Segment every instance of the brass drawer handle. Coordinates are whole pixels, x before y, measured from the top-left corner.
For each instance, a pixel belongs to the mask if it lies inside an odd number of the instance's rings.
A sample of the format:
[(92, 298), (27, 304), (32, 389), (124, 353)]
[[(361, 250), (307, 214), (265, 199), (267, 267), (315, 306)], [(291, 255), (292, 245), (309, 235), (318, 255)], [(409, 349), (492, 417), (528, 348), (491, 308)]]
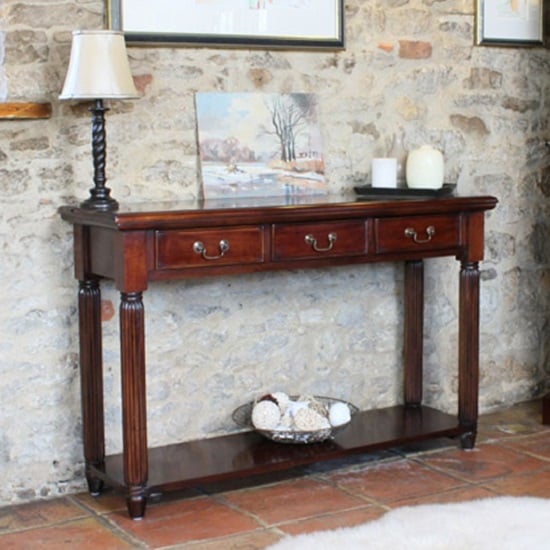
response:
[(414, 228), (410, 227), (405, 229), (404, 233), (406, 237), (410, 237), (415, 243), (420, 244), (424, 244), (430, 242), (435, 234), (435, 227), (431, 225), (426, 228), (426, 232), (427, 238), (421, 239), (418, 238), (418, 235)]
[(327, 237), (328, 239), (328, 246), (323, 248), (318, 246), (316, 238), (311, 234), (307, 234), (304, 239), (306, 243), (312, 247), (314, 251), (319, 252), (325, 252), (330, 251), (333, 247), (337, 239), (337, 234), (334, 232), (330, 232)]
[(208, 260), (216, 260), (221, 258), (228, 252), (230, 248), (230, 244), (228, 240), (222, 239), (219, 243), (219, 254), (214, 256), (212, 255), (208, 255), (207, 250), (203, 242), (197, 240), (193, 245), (193, 249), (195, 253), (201, 255), (203, 259)]

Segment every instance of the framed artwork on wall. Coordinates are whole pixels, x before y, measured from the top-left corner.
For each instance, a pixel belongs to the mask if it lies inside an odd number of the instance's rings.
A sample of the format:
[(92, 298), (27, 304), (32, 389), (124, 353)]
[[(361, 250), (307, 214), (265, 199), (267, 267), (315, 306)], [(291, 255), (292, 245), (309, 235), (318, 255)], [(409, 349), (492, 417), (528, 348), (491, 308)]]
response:
[(477, 0), (476, 19), (476, 44), (487, 45), (531, 46), (543, 44), (543, 6), (544, 0)]
[(342, 49), (344, 45), (344, 0), (124, 0), (107, 0), (108, 28), (123, 31), (128, 43), (132, 45), (183, 45), (231, 47), (274, 47), (287, 48)]

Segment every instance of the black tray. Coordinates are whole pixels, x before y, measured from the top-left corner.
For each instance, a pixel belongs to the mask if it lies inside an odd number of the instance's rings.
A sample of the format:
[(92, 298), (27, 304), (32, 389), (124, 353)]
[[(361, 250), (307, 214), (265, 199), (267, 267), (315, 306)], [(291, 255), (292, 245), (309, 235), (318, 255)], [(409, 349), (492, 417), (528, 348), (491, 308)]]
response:
[(407, 188), (390, 188), (374, 187), (367, 185), (354, 187), (354, 190), (362, 199), (388, 197), (396, 199), (401, 198), (436, 198), (445, 197), (453, 195), (457, 184), (445, 183), (441, 188), (437, 189)]

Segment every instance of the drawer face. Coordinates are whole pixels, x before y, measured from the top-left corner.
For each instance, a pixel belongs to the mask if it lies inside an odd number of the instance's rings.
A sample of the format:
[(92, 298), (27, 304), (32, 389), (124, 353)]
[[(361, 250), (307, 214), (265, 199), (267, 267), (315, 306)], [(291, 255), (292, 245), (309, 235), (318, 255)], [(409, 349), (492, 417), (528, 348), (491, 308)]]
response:
[(160, 270), (198, 267), (211, 267), (223, 265), (261, 263), (264, 259), (263, 231), (261, 227), (238, 227), (232, 228), (157, 231), (155, 238), (155, 267)]
[(460, 243), (460, 215), (434, 215), (417, 217), (411, 216), (400, 218), (382, 218), (376, 219), (374, 224), (376, 253), (381, 253), (411, 251), (436, 250), (459, 247)]
[(289, 259), (308, 259), (366, 254), (365, 222), (361, 221), (353, 221), (351, 222), (326, 222), (306, 224), (274, 224), (273, 229), (273, 260), (279, 261)]

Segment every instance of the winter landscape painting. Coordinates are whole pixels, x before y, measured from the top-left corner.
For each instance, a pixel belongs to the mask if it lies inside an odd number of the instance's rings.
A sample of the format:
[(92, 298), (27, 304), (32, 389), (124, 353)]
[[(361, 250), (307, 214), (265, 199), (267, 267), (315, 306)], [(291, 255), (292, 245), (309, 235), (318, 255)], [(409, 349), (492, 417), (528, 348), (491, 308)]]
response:
[(327, 194), (327, 187), (325, 179), (321, 137), (317, 114), (317, 100), (315, 94), (279, 94), (203, 92), (196, 94), (199, 150), (204, 199), (252, 197), (298, 196)]

